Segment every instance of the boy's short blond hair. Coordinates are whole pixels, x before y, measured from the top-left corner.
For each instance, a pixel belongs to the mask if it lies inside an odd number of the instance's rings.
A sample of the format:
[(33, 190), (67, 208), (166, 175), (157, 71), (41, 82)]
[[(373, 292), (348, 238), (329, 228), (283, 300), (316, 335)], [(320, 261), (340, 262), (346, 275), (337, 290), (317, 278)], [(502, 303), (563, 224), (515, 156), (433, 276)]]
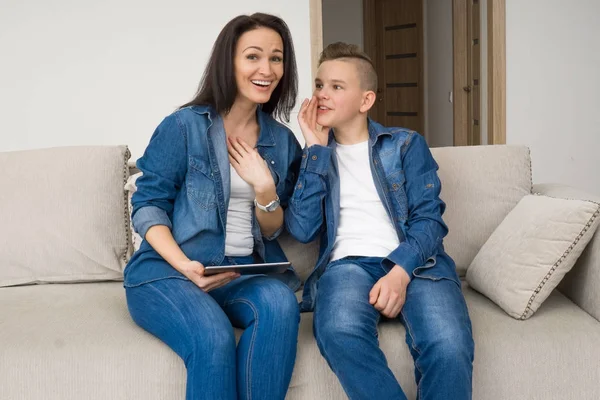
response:
[(342, 42), (337, 42), (329, 45), (322, 51), (318, 64), (320, 66), (323, 62), (335, 60), (345, 61), (349, 61), (356, 66), (361, 86), (365, 90), (376, 91), (378, 83), (375, 68), (371, 59), (365, 52), (361, 50), (359, 46)]

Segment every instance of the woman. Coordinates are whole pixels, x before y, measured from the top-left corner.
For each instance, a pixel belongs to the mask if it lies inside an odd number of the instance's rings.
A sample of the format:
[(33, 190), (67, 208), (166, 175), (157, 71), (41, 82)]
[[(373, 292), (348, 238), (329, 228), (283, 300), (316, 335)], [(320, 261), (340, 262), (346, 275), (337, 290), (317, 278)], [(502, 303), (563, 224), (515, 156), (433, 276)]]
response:
[[(283, 224), (283, 213), (279, 203), (285, 206), (293, 190), (301, 155), (300, 146), (291, 131), (274, 120), (272, 115), (288, 119), (297, 94), (297, 73), (291, 35), (284, 21), (274, 16), (258, 13), (234, 18), (222, 30), (216, 41), (196, 98), (163, 120), (155, 131), (143, 156), (136, 164), (143, 174), (137, 181), (137, 190), (133, 197), (132, 221), (137, 232), (145, 239), (125, 269), (125, 287), (130, 314), (136, 323), (166, 343), (184, 360), (187, 370), (186, 399), (283, 399), (290, 383), (296, 353), (299, 309), (293, 292), (300, 284), (292, 269), (281, 275), (244, 275), (229, 273), (205, 276), (203, 266), (285, 261), (285, 256), (275, 239)], [(237, 349), (233, 326), (244, 330)]]

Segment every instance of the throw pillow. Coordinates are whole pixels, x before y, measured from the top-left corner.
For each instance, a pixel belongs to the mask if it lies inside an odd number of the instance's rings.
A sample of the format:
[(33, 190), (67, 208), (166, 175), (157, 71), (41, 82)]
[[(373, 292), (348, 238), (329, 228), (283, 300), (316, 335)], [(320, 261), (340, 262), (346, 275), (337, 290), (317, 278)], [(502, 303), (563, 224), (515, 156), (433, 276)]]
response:
[(77, 282), (122, 279), (122, 272), (131, 254), (128, 226), (127, 200), (123, 185), (128, 177), (127, 160), (131, 156), (126, 146), (80, 146), (0, 153), (0, 222), (0, 287), (16, 285), (57, 282)]
[[(132, 207), (131, 200), (133, 195), (137, 189), (136, 184), (136, 180), (142, 175), (141, 171), (130, 176), (124, 188), (127, 191), (128, 197), (129, 217), (132, 213)], [(129, 226), (131, 234), (131, 242), (133, 246), (134, 251), (138, 250), (141, 244), (142, 240), (141, 236), (135, 231), (132, 224), (130, 219)]]
[(532, 316), (575, 263), (592, 236), (600, 220), (600, 204), (590, 201), (562, 199), (536, 195), (526, 195), (505, 218), (482, 247), (467, 270), (466, 278), (470, 286), (493, 301), (514, 318), (524, 320)]

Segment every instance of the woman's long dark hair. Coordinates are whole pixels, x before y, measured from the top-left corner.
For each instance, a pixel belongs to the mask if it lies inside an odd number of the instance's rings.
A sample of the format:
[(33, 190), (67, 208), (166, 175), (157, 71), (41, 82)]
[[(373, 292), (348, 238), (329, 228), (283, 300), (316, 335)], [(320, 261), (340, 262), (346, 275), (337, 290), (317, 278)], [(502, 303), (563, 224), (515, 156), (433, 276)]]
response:
[(274, 90), (268, 102), (262, 105), (262, 110), (268, 114), (288, 122), (290, 118), (290, 112), (293, 108), (296, 101), (298, 81), (296, 62), (291, 34), (287, 25), (281, 18), (272, 15), (261, 13), (256, 13), (249, 16), (243, 15), (236, 17), (226, 24), (215, 41), (212, 51), (197, 92), (193, 100), (181, 106), (180, 108), (192, 105), (212, 105), (219, 114), (227, 114), (231, 109), (236, 98), (238, 90), (235, 77), (234, 62), (236, 48), (239, 38), (246, 32), (263, 27), (271, 29), (278, 33), (281, 37), (283, 42), (283, 57), (284, 71), (282, 79)]

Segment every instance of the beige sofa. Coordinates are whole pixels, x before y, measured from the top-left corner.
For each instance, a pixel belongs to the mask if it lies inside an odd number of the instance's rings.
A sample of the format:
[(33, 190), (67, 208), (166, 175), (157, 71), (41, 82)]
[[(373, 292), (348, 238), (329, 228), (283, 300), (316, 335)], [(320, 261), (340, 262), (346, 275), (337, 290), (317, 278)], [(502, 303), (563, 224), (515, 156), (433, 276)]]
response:
[[(181, 359), (164, 344), (135, 325), (128, 315), (120, 274), (132, 250), (125, 193), (121, 192), (127, 176), (126, 149), (86, 148), (0, 154), (0, 237), (5, 243), (0, 245), (0, 290), (0, 400), (41, 399), (64, 400), (97, 399), (184, 399), (186, 373)], [(476, 350), (474, 376), (474, 399), (557, 399), (600, 400), (600, 234), (596, 234), (570, 273), (530, 320), (516, 321), (488, 299), (463, 284), (472, 320)], [(533, 190), (559, 197), (594, 199), (591, 195), (558, 185), (532, 186), (530, 157), (527, 148), (506, 146), (433, 149), (443, 186), (442, 195), (448, 206), (445, 219), (451, 231), (445, 242), (462, 276), (484, 242), (518, 201)], [(319, 352), (312, 334), (312, 313), (302, 314), (296, 364), (287, 399), (344, 399), (344, 392)], [(380, 341), (391, 367), (410, 399), (416, 396), (412, 360), (404, 340), (404, 329), (400, 323), (388, 322), (380, 325)], [(280, 241), (301, 275), (306, 277), (316, 258), (317, 244), (302, 245), (285, 236)], [(64, 264), (76, 268), (87, 262), (86, 271), (62, 271)], [(51, 271), (35, 271), (50, 264), (65, 275)], [(69, 223), (50, 220), (64, 214)], [(56, 282), (49, 284), (26, 284), (37, 282)]]

